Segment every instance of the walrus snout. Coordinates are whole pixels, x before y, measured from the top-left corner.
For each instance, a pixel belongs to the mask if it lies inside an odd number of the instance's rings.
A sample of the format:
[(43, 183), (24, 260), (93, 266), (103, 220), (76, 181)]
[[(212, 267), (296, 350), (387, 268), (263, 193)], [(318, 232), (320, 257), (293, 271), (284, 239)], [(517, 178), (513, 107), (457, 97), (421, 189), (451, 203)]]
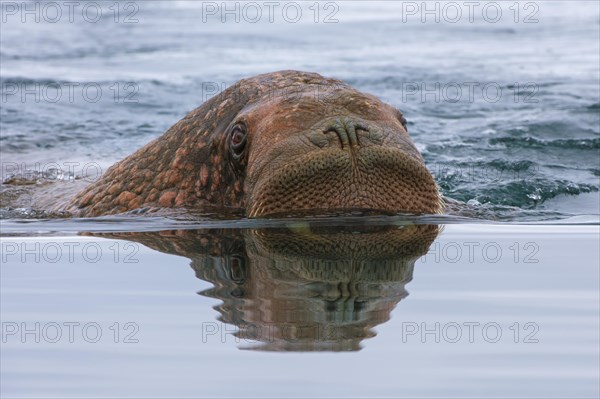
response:
[(262, 171), (263, 176), (257, 180), (255, 184), (246, 187), (248, 195), (247, 202), (248, 216), (253, 217), (272, 217), (298, 213), (335, 213), (353, 211), (365, 211), (392, 214), (400, 212), (421, 213), (435, 213), (440, 211), (440, 198), (433, 178), (421, 160), (396, 147), (389, 147), (384, 145), (352, 146), (349, 141), (348, 148), (340, 145), (316, 149), (294, 158), (287, 163), (279, 164), (271, 168), (267, 167)]
[[(425, 165), (421, 156), (410, 139), (401, 121), (393, 112), (387, 113), (378, 118), (372, 118), (368, 111), (361, 115), (349, 112), (338, 104), (337, 108), (316, 115), (322, 116), (305, 130), (289, 131), (283, 137), (281, 129), (266, 129), (260, 133), (260, 142), (270, 143), (255, 149), (256, 157), (252, 154), (245, 186), (247, 214), (251, 217), (272, 217), (293, 214), (317, 213), (324, 214), (363, 211), (392, 214), (400, 212), (419, 213), (439, 213), (441, 203), (435, 182)], [(275, 126), (284, 126), (288, 119), (282, 118)], [(276, 139), (262, 141), (267, 137)]]

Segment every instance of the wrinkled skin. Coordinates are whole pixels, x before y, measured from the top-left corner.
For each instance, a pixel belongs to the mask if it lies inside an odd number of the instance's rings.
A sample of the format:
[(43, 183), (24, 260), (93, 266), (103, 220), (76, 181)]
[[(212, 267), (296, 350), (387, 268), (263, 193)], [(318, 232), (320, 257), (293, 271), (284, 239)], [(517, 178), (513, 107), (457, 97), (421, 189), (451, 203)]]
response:
[(359, 92), (341, 81), (322, 77), (318, 74), (292, 71), (282, 71), (244, 79), (191, 112), (160, 137), (110, 168), (102, 178), (76, 195), (64, 209), (80, 216), (94, 216), (119, 213), (144, 208), (178, 208), (190, 210), (238, 210), (250, 217), (276, 216), (294, 212), (330, 212), (362, 210), (390, 213), (437, 213), (441, 211), (441, 201), (437, 187), (407, 132), (405, 119), (399, 111), (370, 95)]

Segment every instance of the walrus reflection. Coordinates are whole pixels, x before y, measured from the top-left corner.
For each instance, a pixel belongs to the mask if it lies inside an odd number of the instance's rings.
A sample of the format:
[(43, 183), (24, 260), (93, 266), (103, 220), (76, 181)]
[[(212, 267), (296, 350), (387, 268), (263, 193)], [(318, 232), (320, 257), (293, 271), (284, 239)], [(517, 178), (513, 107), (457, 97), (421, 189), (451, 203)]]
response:
[(438, 233), (438, 227), (433, 225), (408, 225), (401, 227), (397, 226), (314, 228), (307, 226), (253, 230), (186, 230), (145, 233), (118, 234), (113, 237), (136, 241), (159, 251), (189, 257), (197, 277), (212, 283), (214, 287), (199, 294), (221, 300), (222, 304), (214, 308), (220, 313), (219, 320), (237, 327), (236, 336), (241, 348), (271, 351), (355, 351), (361, 348), (360, 341), (374, 336), (373, 327), (389, 320), (390, 313), (397, 303), (408, 295), (404, 286), (411, 280), (415, 261), (425, 254)]

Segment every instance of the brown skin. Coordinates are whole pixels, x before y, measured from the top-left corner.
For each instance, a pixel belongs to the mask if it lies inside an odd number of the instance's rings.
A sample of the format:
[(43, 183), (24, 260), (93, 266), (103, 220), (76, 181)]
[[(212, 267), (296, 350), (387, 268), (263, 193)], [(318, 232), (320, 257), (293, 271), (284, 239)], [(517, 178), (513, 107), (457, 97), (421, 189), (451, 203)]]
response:
[(441, 211), (441, 200), (436, 184), (406, 131), (406, 121), (398, 110), (371, 95), (359, 92), (341, 81), (322, 77), (318, 74), (293, 71), (281, 71), (242, 80), (191, 112), (160, 137), (110, 168), (102, 178), (75, 196), (66, 209), (80, 216), (97, 216), (131, 211), (140, 208), (177, 208), (202, 211), (221, 210), (240, 210), (249, 217), (277, 216), (292, 212), (331, 212), (357, 210), (384, 212), (437, 213)]

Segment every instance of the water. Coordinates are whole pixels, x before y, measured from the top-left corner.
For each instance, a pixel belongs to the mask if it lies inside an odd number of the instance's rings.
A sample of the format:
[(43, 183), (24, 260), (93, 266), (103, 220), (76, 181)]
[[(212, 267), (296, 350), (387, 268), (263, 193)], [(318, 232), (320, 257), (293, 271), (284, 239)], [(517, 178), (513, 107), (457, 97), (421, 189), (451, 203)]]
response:
[[(115, 10), (106, 9), (99, 23), (87, 23), (81, 16), (72, 23), (63, 18), (57, 23), (24, 23), (9, 14), (2, 30), (2, 58), (3, 106), (1, 112), (3, 178), (16, 162), (18, 169), (42, 169), (52, 162), (66, 169), (75, 161), (74, 173), (97, 173), (82, 166), (91, 163), (104, 169), (157, 136), (215, 92), (247, 76), (283, 69), (315, 71), (347, 81), (361, 90), (372, 93), (401, 109), (409, 121), (409, 130), (444, 194), (458, 200), (547, 211), (546, 201), (557, 198), (559, 202), (548, 209), (580, 214), (579, 209), (567, 205), (574, 195), (590, 195), (590, 202), (598, 199), (600, 168), (598, 161), (600, 146), (598, 81), (598, 5), (592, 2), (539, 4), (535, 9), (521, 3), (517, 23), (512, 5), (502, 3), (502, 18), (496, 23), (487, 22), (481, 9), (474, 12), (474, 23), (468, 22), (468, 9), (460, 23), (449, 23), (450, 11), (440, 14), (440, 24), (432, 16), (422, 24), (420, 12), (414, 15), (391, 3), (338, 3), (338, 11), (320, 5), (319, 23), (314, 24), (314, 11), (306, 7), (298, 23), (287, 23), (279, 13), (272, 25), (265, 16), (260, 22), (221, 23), (220, 14), (203, 21), (202, 3), (184, 2), (170, 3), (152, 2), (125, 9), (126, 3), (120, 6), (119, 23), (114, 23)], [(326, 16), (334, 11), (338, 23), (322, 23)], [(138, 23), (123, 22), (131, 12)]]
[[(390, 239), (390, 231), (367, 231), (354, 242), (361, 254), (351, 262), (344, 260), (351, 251), (349, 234), (314, 229), (314, 235), (308, 236), (304, 225), (283, 233), (276, 229), (222, 229), (106, 234), (102, 236), (4, 237), (2, 243), (6, 258), (2, 268), (2, 318), (6, 330), (2, 353), (2, 396), (119, 397), (507, 397), (597, 397), (600, 352), (598, 340), (599, 319), (598, 226), (508, 226), (449, 224), (433, 243), (429, 224)], [(37, 322), (39, 334), (22, 335), (23, 329), (35, 330)], [(336, 252), (324, 242), (338, 242)], [(296, 245), (280, 245), (282, 240), (296, 241)]]
[[(596, 397), (600, 396), (598, 247), (600, 204), (600, 12), (598, 2), (495, 2), (503, 14), (497, 23), (479, 7), (470, 23), (467, 8), (459, 1), (463, 16), (458, 23), (447, 22), (454, 14), (442, 13), (421, 23), (420, 3), (368, 2), (318, 3), (318, 24), (311, 3), (303, 3), (299, 22), (288, 23), (278, 9), (271, 24), (264, 8), (261, 22), (222, 20), (219, 12), (203, 21), (203, 2), (136, 2), (102, 5), (103, 17), (93, 24), (83, 18), (79, 8), (70, 23), (66, 7), (58, 23), (48, 22), (54, 14), (40, 14), (39, 24), (30, 14), (23, 24), (18, 3), (3, 1), (0, 46), (2, 180), (25, 176), (19, 183), (4, 187), (0, 213), (2, 219), (1, 316), (2, 320), (1, 393), (3, 397), (155, 396), (494, 397)], [(196, 106), (242, 77), (284, 69), (314, 71), (343, 80), (400, 108), (408, 120), (409, 131), (445, 196), (471, 205), (462, 216), (354, 216), (255, 221), (215, 215), (183, 218), (118, 216), (90, 219), (53, 218), (13, 196), (34, 190), (50, 195), (93, 180), (99, 172), (156, 137)], [(38, 322), (40, 333), (22, 336), (23, 328), (35, 329)], [(72, 342), (68, 336), (70, 322), (77, 323)], [(57, 324), (62, 336), (52, 343)], [(94, 343), (94, 332), (99, 328), (103, 335)]]

